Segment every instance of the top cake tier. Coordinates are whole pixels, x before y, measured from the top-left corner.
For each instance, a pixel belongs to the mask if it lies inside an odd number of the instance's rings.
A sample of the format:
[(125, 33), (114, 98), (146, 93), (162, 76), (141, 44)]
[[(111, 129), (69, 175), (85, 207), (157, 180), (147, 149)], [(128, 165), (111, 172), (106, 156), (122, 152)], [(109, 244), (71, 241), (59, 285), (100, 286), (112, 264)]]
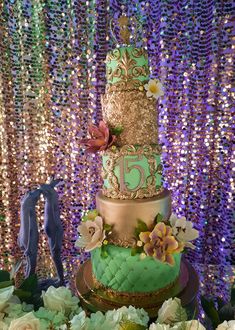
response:
[(149, 77), (149, 73), (148, 58), (146, 50), (142, 48), (137, 48), (133, 46), (128, 46), (126, 47), (117, 48), (108, 53), (106, 60), (106, 65), (107, 91), (113, 91), (130, 90), (138, 88), (148, 81)]
[[(106, 63), (107, 84), (105, 94), (101, 96), (102, 110), (102, 117), (112, 131), (117, 127), (121, 127), (123, 130), (114, 143), (118, 146), (131, 145), (147, 145), (158, 144), (158, 128), (157, 124), (158, 114), (156, 106), (156, 99), (154, 96), (154, 90), (151, 92), (148, 91), (148, 86), (150, 81), (149, 76), (149, 69), (147, 51), (143, 48), (137, 48), (133, 46), (124, 46), (111, 51), (107, 54)], [(156, 82), (152, 80), (155, 85)]]

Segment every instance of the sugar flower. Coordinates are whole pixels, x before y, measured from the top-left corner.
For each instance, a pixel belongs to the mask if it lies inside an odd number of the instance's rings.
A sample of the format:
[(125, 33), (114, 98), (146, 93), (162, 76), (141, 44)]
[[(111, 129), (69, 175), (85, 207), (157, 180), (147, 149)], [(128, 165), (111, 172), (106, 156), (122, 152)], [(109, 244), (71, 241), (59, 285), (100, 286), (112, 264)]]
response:
[(199, 232), (195, 229), (194, 230), (192, 222), (188, 221), (187, 221), (185, 217), (177, 218), (176, 214), (172, 214), (169, 220), (171, 224), (174, 236), (176, 237), (179, 242), (183, 242), (185, 245), (185, 247), (194, 248), (196, 247), (189, 241), (195, 240), (199, 236)]
[(174, 266), (174, 259), (172, 255), (175, 253), (182, 252), (184, 245), (178, 242), (175, 238), (172, 233), (172, 228), (164, 223), (160, 221), (154, 228), (151, 232), (141, 232), (139, 235), (140, 240), (144, 243), (144, 252), (149, 256), (151, 256), (158, 260), (169, 264)]
[(100, 151), (105, 150), (111, 146), (114, 142), (116, 140), (116, 136), (111, 134), (111, 133), (107, 125), (104, 121), (100, 121), (99, 125), (98, 127), (91, 123), (88, 127), (88, 131), (90, 136), (90, 138), (82, 139), (80, 142), (86, 146), (86, 151), (92, 153), (94, 153)]
[(73, 296), (72, 295), (71, 291), (67, 288), (66, 287), (62, 287), (56, 288), (52, 286), (50, 286), (47, 290), (46, 292), (42, 290), (42, 296), (45, 308), (52, 311), (62, 312), (67, 315), (68, 315), (72, 312), (78, 308), (78, 304), (79, 300), (77, 297)]
[(173, 325), (174, 323), (179, 322), (186, 321), (187, 319), (187, 315), (185, 310), (182, 306), (181, 304), (181, 300), (178, 298), (173, 298), (175, 299), (169, 298), (171, 299), (166, 300), (161, 307), (158, 312), (158, 317), (157, 322), (162, 323)]
[(147, 94), (146, 92), (147, 97), (154, 97), (156, 99), (160, 98), (159, 97), (164, 95), (163, 86), (161, 82), (159, 80), (155, 79), (150, 79), (148, 83), (144, 85), (144, 87), (147, 92)]
[(76, 246), (84, 248), (85, 251), (88, 252), (96, 248), (97, 247), (101, 247), (102, 243), (106, 236), (105, 235), (105, 231), (103, 225), (103, 221), (102, 217), (98, 216), (96, 216), (94, 220), (88, 220), (84, 222), (81, 223), (78, 227), (78, 232), (80, 233), (80, 237), (78, 239), (75, 244)]

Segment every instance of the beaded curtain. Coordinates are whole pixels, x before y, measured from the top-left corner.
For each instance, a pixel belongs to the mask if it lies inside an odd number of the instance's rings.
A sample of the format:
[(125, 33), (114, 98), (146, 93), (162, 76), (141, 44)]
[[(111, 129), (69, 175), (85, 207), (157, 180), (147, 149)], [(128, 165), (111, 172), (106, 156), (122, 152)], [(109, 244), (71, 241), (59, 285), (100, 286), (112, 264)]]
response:
[[(232, 63), (234, 27), (232, 21), (232, 1), (208, 0), (158, 0), (135, 1), (75, 0), (8, 0), (0, 3), (0, 148), (1, 152), (0, 201), (0, 265), (4, 266), (21, 254), (16, 243), (20, 220), (19, 215), (21, 197), (29, 190), (48, 180), (52, 174), (63, 179), (63, 184), (58, 187), (61, 207), (61, 216), (65, 230), (63, 256), (76, 256), (80, 252), (73, 247), (77, 234), (77, 226), (85, 210), (95, 207), (95, 193), (101, 186), (100, 169), (101, 165), (99, 156), (85, 155), (79, 143), (79, 139), (86, 136), (88, 122), (93, 121), (97, 123), (101, 118), (100, 96), (105, 92), (105, 59), (107, 52), (115, 46), (108, 30), (111, 17), (119, 17), (122, 12), (137, 18), (142, 23), (141, 42), (147, 49), (153, 78), (160, 78), (165, 87), (165, 96), (158, 102), (160, 133), (160, 140), (163, 145), (164, 184), (172, 193), (174, 211), (193, 221), (200, 234), (195, 251), (189, 253), (189, 259), (200, 264), (221, 265), (219, 278), (226, 276), (225, 266), (231, 261), (232, 241), (234, 226), (233, 212), (234, 184), (234, 151), (232, 147), (234, 132), (232, 81), (234, 77)], [(39, 251), (41, 256), (47, 255), (49, 251), (43, 229), (43, 199), (37, 207), (40, 235)], [(87, 256), (81, 253), (78, 260), (83, 261)]]

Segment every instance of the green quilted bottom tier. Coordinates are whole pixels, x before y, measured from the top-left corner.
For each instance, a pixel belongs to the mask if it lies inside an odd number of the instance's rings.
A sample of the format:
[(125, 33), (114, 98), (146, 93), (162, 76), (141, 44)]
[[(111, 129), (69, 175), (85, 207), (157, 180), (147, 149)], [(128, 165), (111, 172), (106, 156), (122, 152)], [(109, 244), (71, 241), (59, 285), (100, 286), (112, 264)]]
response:
[(107, 248), (108, 256), (105, 258), (101, 256), (101, 248), (94, 249), (91, 253), (91, 258), (93, 274), (97, 280), (105, 286), (119, 292), (141, 292), (143, 293), (155, 291), (165, 288), (174, 282), (178, 277), (180, 270), (180, 266), (181, 254), (174, 254), (175, 264), (176, 265), (172, 266), (163, 263), (151, 257), (145, 257), (144, 259), (140, 259), (140, 255), (131, 256), (131, 248), (125, 248), (112, 245), (108, 245)]

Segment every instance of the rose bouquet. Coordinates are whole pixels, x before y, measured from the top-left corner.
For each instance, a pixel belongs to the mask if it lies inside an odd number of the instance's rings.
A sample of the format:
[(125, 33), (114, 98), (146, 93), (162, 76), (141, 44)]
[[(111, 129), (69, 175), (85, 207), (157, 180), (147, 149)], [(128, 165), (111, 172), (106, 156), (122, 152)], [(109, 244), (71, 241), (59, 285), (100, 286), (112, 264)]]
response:
[[(31, 304), (22, 303), (19, 298), (14, 294), (17, 292), (13, 285), (0, 289), (0, 330), (90, 330), (142, 330), (146, 329), (155, 330), (205, 330), (206, 328), (197, 320), (187, 320), (187, 314), (181, 303), (180, 299), (176, 298), (165, 301), (158, 312), (158, 317), (155, 323), (149, 324), (149, 318), (147, 313), (142, 309), (138, 309), (132, 306), (128, 307), (124, 306), (116, 310), (112, 310), (105, 313), (99, 312), (93, 313), (88, 317), (79, 305), (79, 300), (67, 287), (58, 287), (60, 288), (49, 287), (47, 291), (41, 293), (42, 302), (42, 306), (38, 308)], [(218, 324), (214, 328), (218, 330), (234, 330), (234, 321), (230, 320), (226, 320)], [(0, 288), (4, 284), (0, 281)]]

